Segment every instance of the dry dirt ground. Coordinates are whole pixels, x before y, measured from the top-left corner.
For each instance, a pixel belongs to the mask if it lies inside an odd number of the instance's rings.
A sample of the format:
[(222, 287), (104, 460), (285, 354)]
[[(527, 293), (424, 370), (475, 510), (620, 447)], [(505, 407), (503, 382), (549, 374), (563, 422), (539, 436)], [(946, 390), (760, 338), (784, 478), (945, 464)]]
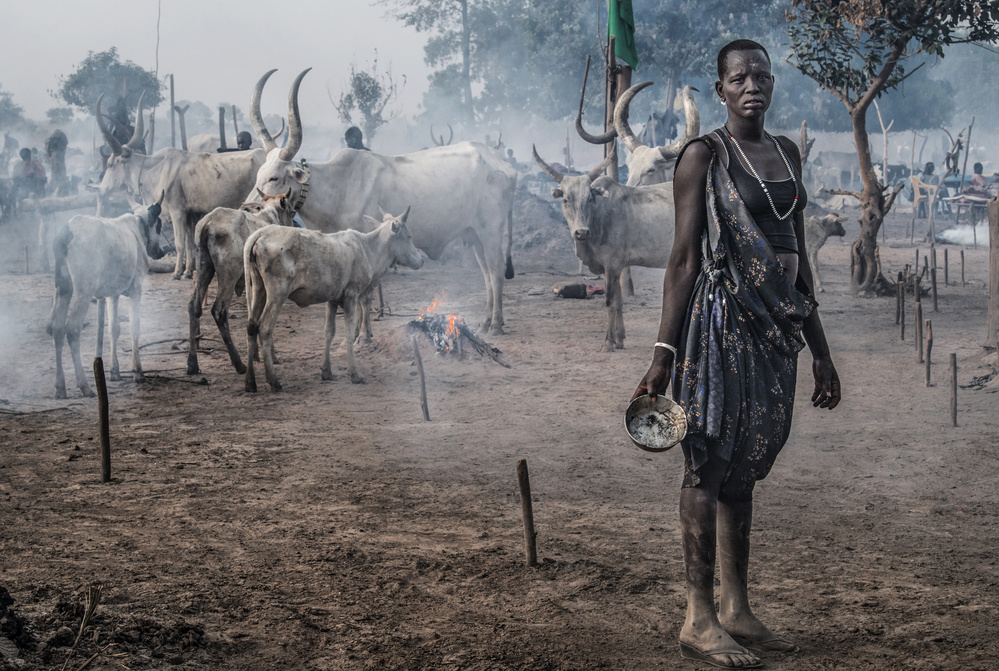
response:
[[(96, 400), (81, 398), (69, 373), (70, 400), (55, 401), (53, 343), (44, 333), (53, 280), (40, 270), (31, 226), (0, 225), (0, 615), (0, 669), (62, 669), (79, 627), (87, 587), (103, 585), (103, 599), (68, 665), (73, 670), (104, 648), (88, 669), (440, 669), (707, 669), (680, 659), (676, 642), (684, 611), (677, 506), (682, 454), (639, 452), (622, 431), (625, 404), (650, 360), (659, 311), (662, 270), (636, 270), (637, 294), (626, 302), (627, 349), (600, 352), (606, 321), (602, 301), (554, 298), (551, 285), (577, 276), (565, 225), (538, 206), (520, 211), (515, 261), (519, 274), (505, 288), (506, 335), (485, 338), (501, 350), (511, 369), (468, 353), (463, 360), (435, 355), (423, 344), (431, 421), (422, 420), (417, 372), (404, 326), (438, 293), (473, 325), (482, 318), (485, 288), (468, 250), (455, 247), (446, 261), (388, 276), (384, 291), (394, 314), (375, 324), (375, 343), (357, 348), (365, 385), (352, 385), (346, 375), (341, 334), (335, 347), (334, 382), (320, 381), (323, 309), (285, 306), (275, 339), (284, 391), (249, 394), (230, 366), (210, 316), (203, 323), (202, 375), (185, 375), (188, 283), (150, 275), (143, 305), (142, 355), (149, 382), (109, 382), (114, 481), (101, 485)], [(935, 336), (931, 387), (914, 353), (911, 294), (905, 342), (894, 322), (894, 299), (849, 296), (848, 240), (833, 239), (819, 255), (825, 287), (820, 309), (844, 386), (844, 402), (832, 413), (810, 408), (809, 355), (803, 353), (794, 433), (770, 476), (758, 486), (751, 578), (754, 609), (773, 629), (803, 646), (800, 655), (765, 659), (770, 669), (990, 669), (999, 656), (995, 502), (999, 472), (996, 382), (967, 386), (984, 373), (987, 251), (965, 248), (967, 286), (959, 285), (958, 246), (949, 247), (951, 284), (939, 288), (939, 312), (924, 298)], [(524, 457), (530, 469), (540, 566), (526, 568), (515, 462)], [(892, 274), (915, 256), (903, 233), (907, 214), (891, 219), (881, 261)], [(959, 359), (958, 427), (950, 427), (947, 356)], [(84, 362), (91, 367), (96, 310), (84, 335)], [(233, 328), (242, 349), (245, 303), (234, 309)], [(123, 370), (130, 369), (128, 324), (122, 324)]]

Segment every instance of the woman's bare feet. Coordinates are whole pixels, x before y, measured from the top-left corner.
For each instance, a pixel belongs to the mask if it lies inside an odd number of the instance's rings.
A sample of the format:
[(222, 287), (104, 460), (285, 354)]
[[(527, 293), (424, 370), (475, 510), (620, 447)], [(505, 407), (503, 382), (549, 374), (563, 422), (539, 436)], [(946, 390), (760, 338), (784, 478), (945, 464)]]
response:
[(800, 648), (793, 643), (776, 635), (768, 628), (753, 614), (744, 612), (736, 616), (720, 616), (720, 620), (726, 632), (740, 645), (748, 649), (760, 652), (779, 652), (789, 654), (799, 652)]
[(682, 628), (679, 637), (682, 657), (706, 662), (724, 668), (742, 669), (757, 668), (761, 665), (760, 659), (735, 641), (718, 622), (710, 623), (701, 631), (697, 631), (694, 626), (688, 623)]

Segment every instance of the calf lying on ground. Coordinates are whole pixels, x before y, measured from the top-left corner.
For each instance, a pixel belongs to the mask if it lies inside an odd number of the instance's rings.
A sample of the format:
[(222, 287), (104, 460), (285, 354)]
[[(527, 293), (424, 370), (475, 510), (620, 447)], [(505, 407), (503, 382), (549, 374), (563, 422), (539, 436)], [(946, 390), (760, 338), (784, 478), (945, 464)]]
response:
[(212, 279), (217, 277), (217, 292), (211, 311), (233, 365), (239, 374), (244, 374), (246, 370), (233, 343), (228, 322), (228, 311), (233, 295), (242, 295), (244, 282), (243, 265), (243, 245), (252, 232), (271, 224), (292, 226), (293, 209), (287, 195), (268, 196), (261, 193), (262, 203), (247, 203), (239, 209), (218, 207), (200, 220), (195, 228), (198, 262), (198, 270), (189, 307), (190, 334), (187, 374), (199, 373), (197, 349), (203, 305)]
[(160, 201), (147, 208), (140, 209), (138, 214), (128, 214), (112, 219), (81, 215), (74, 216), (57, 235), (53, 244), (55, 263), (55, 297), (47, 331), (54, 338), (56, 353), (56, 398), (67, 398), (62, 358), (63, 336), (69, 342), (77, 383), (84, 396), (95, 396), (87, 382), (80, 356), (80, 335), (90, 300), (96, 297), (98, 308), (96, 356), (102, 356), (105, 307), (105, 299), (111, 299), (111, 339), (112, 365), (109, 377), (113, 382), (120, 379), (117, 345), (120, 329), (118, 317), (118, 299), (121, 294), (129, 297), (133, 379), (140, 382), (144, 379), (139, 356), (140, 306), (143, 279), (147, 274), (151, 259), (160, 259), (164, 255), (158, 244)]
[(814, 281), (815, 292), (823, 292), (819, 277), (817, 257), (818, 250), (822, 247), (830, 236), (845, 236), (845, 230), (843, 225), (848, 219), (836, 213), (832, 213), (821, 216), (810, 216), (805, 219), (804, 225), (805, 243), (808, 260), (811, 268)]
[(409, 207), (400, 217), (389, 217), (370, 233), (348, 230), (330, 234), (286, 227), (267, 227), (252, 233), (246, 242), (243, 253), (249, 314), (247, 327), (248, 357), (245, 387), (247, 391), (257, 391), (253, 363), (258, 350), (258, 334), (267, 381), (275, 392), (282, 389), (274, 370), (273, 351), (273, 330), (282, 305), (287, 297), (301, 307), (326, 302), (325, 354), (321, 374), (322, 380), (331, 380), (330, 347), (335, 331), (335, 316), (338, 305), (343, 309), (346, 328), (347, 365), (351, 381), (359, 384), (364, 380), (357, 372), (353, 352), (353, 343), (357, 336), (360, 303), (376, 285), (394, 262), (415, 269), (422, 267), (423, 259), (413, 243), (411, 234), (405, 223), (410, 211)]

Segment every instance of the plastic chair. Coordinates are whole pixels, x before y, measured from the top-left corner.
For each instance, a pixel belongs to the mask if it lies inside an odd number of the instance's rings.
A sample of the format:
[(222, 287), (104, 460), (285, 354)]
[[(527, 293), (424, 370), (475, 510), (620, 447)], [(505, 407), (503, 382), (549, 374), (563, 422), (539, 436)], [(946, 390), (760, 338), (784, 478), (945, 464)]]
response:
[(913, 211), (918, 217), (919, 206), (923, 201), (927, 201), (928, 208), (927, 213), (931, 212), (935, 202), (938, 189), (938, 185), (931, 185), (924, 182), (915, 176), (909, 176), (913, 187)]

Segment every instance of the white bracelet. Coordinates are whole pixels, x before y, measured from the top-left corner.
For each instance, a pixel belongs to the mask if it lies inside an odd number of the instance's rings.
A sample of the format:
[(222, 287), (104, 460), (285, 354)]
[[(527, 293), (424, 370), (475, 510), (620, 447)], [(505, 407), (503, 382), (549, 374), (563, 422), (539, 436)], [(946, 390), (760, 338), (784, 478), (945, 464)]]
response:
[(656, 342), (653, 347), (661, 347), (666, 349), (672, 352), (675, 358), (677, 354), (677, 348), (664, 342)]

